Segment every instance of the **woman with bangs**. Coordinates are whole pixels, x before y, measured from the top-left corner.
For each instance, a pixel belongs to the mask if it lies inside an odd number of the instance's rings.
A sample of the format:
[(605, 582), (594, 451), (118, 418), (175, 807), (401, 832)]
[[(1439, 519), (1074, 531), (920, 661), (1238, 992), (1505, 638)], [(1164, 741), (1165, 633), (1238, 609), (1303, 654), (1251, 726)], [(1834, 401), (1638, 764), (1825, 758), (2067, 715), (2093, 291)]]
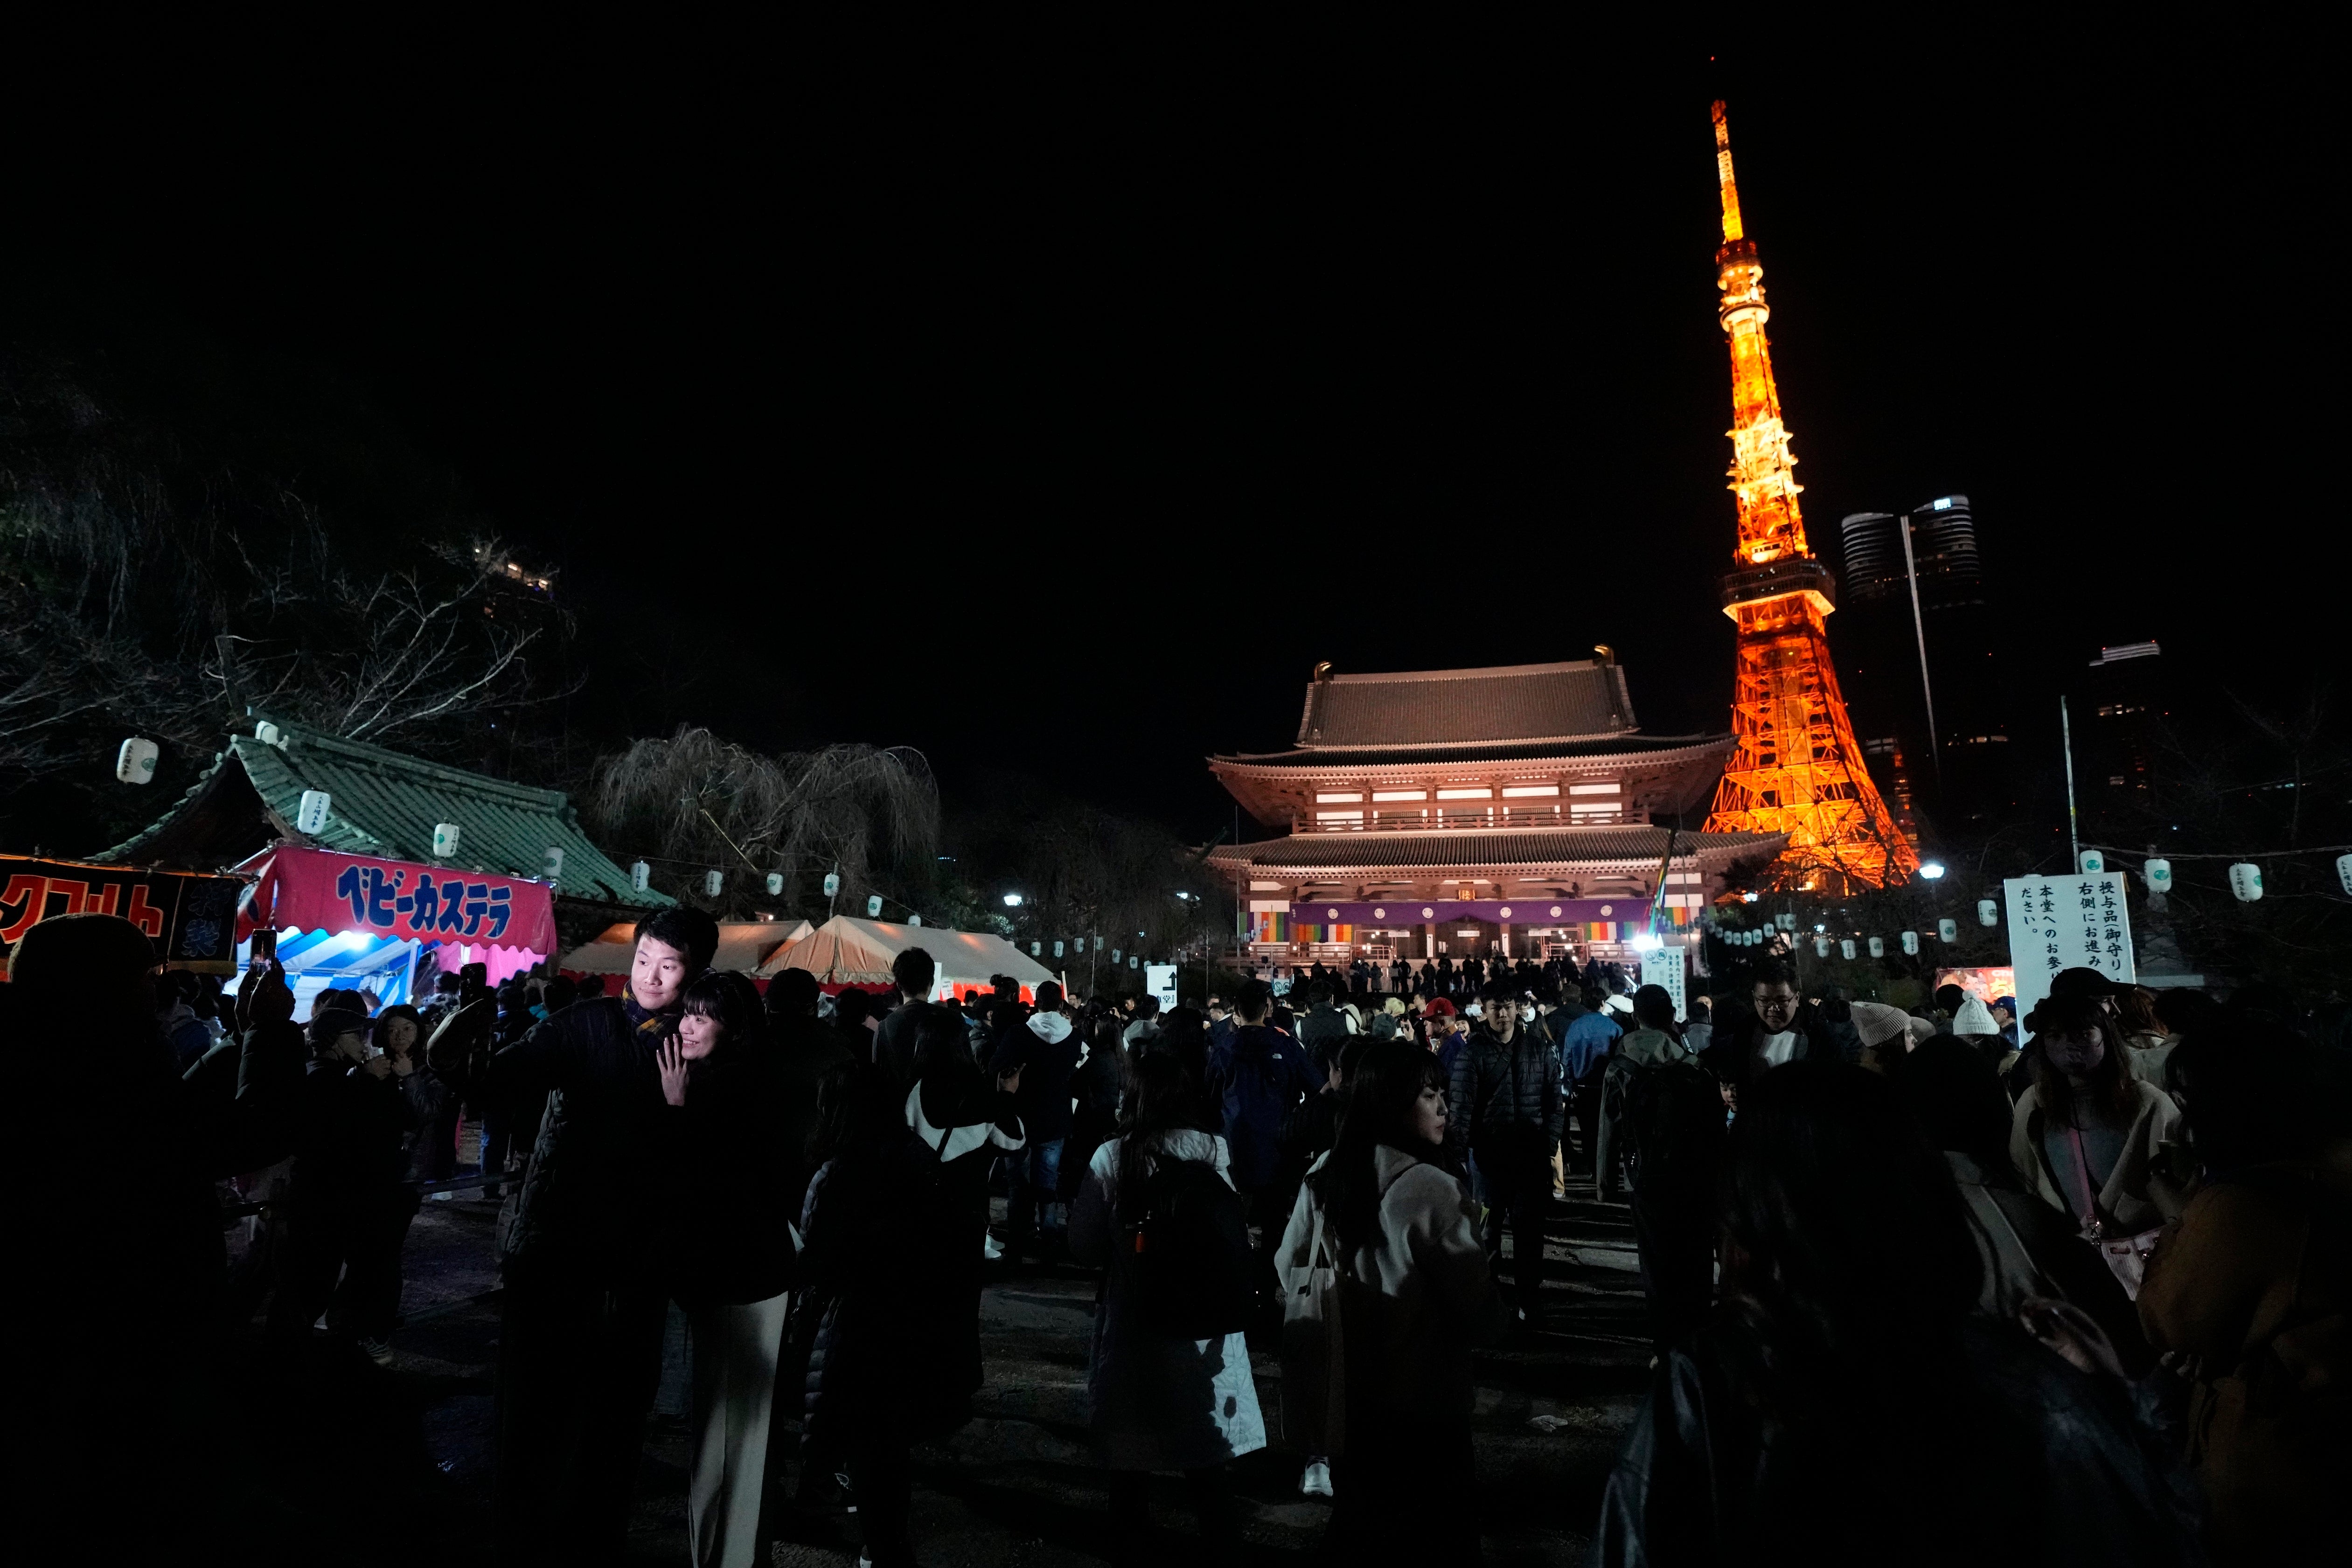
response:
[(665, 1106), (661, 1166), (672, 1175), (666, 1259), (670, 1293), (687, 1316), (691, 1346), (693, 1457), (688, 1495), (689, 1537), (696, 1568), (746, 1568), (753, 1561), (778, 1362), (793, 1276), (800, 1154), (778, 1130), (788, 1121), (780, 1067), (768, 1045), (761, 997), (748, 977), (735, 971), (703, 974), (686, 988), (677, 1035), (661, 1045), (656, 1059)]
[[(1330, 1457), (1334, 1510), (1326, 1548), (1334, 1559), (1475, 1563), (1479, 1553), (1470, 1419), (1474, 1403), (1471, 1350), (1500, 1334), (1510, 1315), (1494, 1284), (1468, 1187), (1445, 1165), (1446, 1082), (1436, 1057), (1408, 1040), (1363, 1043), (1349, 1077), (1333, 1147), (1308, 1173), (1276, 1258), (1286, 1301), (1285, 1437), (1294, 1444)], [(1330, 1375), (1291, 1331), (1322, 1274), (1330, 1281), (1323, 1294), (1337, 1312), (1343, 1364), (1338, 1386), (1300, 1393)]]

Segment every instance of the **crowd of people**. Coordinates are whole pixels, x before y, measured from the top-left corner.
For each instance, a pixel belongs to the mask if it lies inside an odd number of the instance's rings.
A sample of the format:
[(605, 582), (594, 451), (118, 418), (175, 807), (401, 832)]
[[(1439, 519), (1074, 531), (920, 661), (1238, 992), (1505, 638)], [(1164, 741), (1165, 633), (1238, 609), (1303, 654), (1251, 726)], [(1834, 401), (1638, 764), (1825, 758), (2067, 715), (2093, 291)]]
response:
[[(1600, 1563), (2030, 1558), (2073, 1563), (2282, 1563), (2326, 1531), (2333, 1480), (2352, 1473), (2352, 1164), (2343, 1009), (2317, 1019), (2273, 992), (2148, 994), (2073, 970), (2021, 1020), (1951, 988), (1917, 1010), (1803, 991), (1778, 958), (1687, 1004), (1609, 967), (1502, 959), (1248, 977), (1196, 1005), (1067, 997), (1052, 982), (944, 996), (922, 950), (901, 956), (888, 993), (713, 970), (713, 921), (677, 908), (645, 921), (619, 994), (456, 972), (421, 1010), (331, 989), (300, 1022), (284, 971), (261, 962), (235, 993), (159, 969), (138, 928), (105, 915), (39, 922), (16, 946), (4, 1005), (31, 1062), (37, 1168), (95, 1170), (39, 1212), (35, 1243), (72, 1281), (73, 1311), (22, 1329), (66, 1440), (37, 1446), (26, 1472), (121, 1540), (161, 1552), (231, 1532), (252, 1563), (288, 1506), (235, 1472), (212, 1433), (225, 1336), (249, 1323), (289, 1366), (325, 1340), (392, 1360), (404, 1241), (425, 1191), (450, 1182), (468, 1142), (500, 1196), (494, 1505), (501, 1562), (597, 1563), (620, 1552), (673, 1306), (688, 1332), (689, 1549), (698, 1566), (757, 1561), (789, 1458), (811, 1517), (853, 1509), (866, 1562), (912, 1563), (913, 1449), (969, 1422), (982, 1379), (980, 1305), (991, 1271), (1042, 1264), (1100, 1270), (1086, 1387), (1115, 1551), (1150, 1543), (1150, 1475), (1182, 1473), (1206, 1550), (1242, 1542), (1233, 1461), (1279, 1442), (1328, 1511), (1334, 1560), (1467, 1562), (1478, 1556), (1475, 1353), (1545, 1329), (1544, 1232), (1572, 1183), (1629, 1209), (1654, 1336), (1654, 1381), (1601, 1498), (1593, 1553)], [(221, 1183), (263, 1201), (239, 1267), (223, 1245)], [(151, 1485), (126, 1489), (99, 1454), (173, 1455)], [(1262, 1408), (1251, 1349), (1279, 1358), (1281, 1399)], [(94, 1083), (105, 1086), (102, 1158), (82, 1117)], [(286, 1561), (319, 1561), (289, 1521)]]

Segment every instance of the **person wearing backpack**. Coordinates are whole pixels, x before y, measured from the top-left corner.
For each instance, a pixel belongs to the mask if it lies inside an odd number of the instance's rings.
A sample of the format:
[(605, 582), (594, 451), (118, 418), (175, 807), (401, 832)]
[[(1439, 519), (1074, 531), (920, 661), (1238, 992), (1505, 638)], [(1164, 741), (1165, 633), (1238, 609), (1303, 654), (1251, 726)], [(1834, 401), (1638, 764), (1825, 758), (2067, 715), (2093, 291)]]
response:
[(1235, 1030), (1210, 1055), (1204, 1086), (1211, 1103), (1219, 1112), (1230, 1155), (1232, 1181), (1249, 1201), (1252, 1221), (1262, 1228), (1264, 1254), (1270, 1260), (1287, 1214), (1276, 1207), (1287, 1196), (1282, 1183), (1281, 1138), (1298, 1105), (1321, 1089), (1324, 1080), (1311, 1067), (1307, 1051), (1288, 1034), (1266, 1025), (1273, 993), (1266, 982), (1252, 980), (1237, 988)]
[(1205, 1545), (1239, 1546), (1239, 1520), (1226, 1462), (1266, 1446), (1244, 1331), (1256, 1307), (1256, 1264), (1249, 1243), (1243, 1202), (1229, 1176), (1226, 1141), (1197, 1127), (1197, 1100), (1180, 1063), (1164, 1053), (1144, 1053), (1135, 1061), (1117, 1136), (1095, 1151), (1071, 1215), (1069, 1240), (1075, 1260), (1108, 1268), (1095, 1321), (1088, 1385), (1090, 1429), (1097, 1459), (1111, 1472), (1110, 1504), (1114, 1525), (1129, 1547), (1147, 1527), (1150, 1472), (1181, 1469), (1190, 1484)]
[(1335, 1145), (1308, 1175), (1277, 1254), (1285, 1303), (1283, 1429), (1288, 1445), (1331, 1456), (1335, 1500), (1324, 1549), (1332, 1562), (1412, 1562), (1419, 1568), (1479, 1558), (1471, 1417), (1475, 1397), (1471, 1350), (1500, 1334), (1511, 1314), (1496, 1290), (1470, 1192), (1444, 1164), (1448, 1115), (1444, 1082), (1433, 1055), (1409, 1040), (1364, 1043), (1352, 1062)]

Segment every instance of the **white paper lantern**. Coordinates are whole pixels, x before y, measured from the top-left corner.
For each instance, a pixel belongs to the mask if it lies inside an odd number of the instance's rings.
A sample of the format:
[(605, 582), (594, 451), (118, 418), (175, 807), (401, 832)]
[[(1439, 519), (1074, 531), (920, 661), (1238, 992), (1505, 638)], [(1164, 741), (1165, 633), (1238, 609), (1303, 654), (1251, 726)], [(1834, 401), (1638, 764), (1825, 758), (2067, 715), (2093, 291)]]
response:
[(1998, 925), (2000, 922), (2000, 912), (1998, 904), (1994, 899), (1979, 899), (1978, 905), (1978, 915), (1980, 925), (1989, 928)]
[[(2347, 895), (2352, 895), (2352, 852), (2337, 856), (2336, 863), (2340, 883)], [(2167, 867), (2167, 879), (2168, 883), (2170, 874)]]
[(649, 884), (649, 864), (641, 859), (633, 862), (629, 871), (632, 889), (638, 892), (647, 891)]
[[(2172, 890), (2174, 878), (2168, 860), (2160, 858), (2151, 858), (2143, 862), (2143, 879), (2149, 892), (2156, 894), (2168, 894)], [(2352, 860), (2352, 855), (2339, 859), (2339, 869)], [(2352, 877), (2347, 877), (2347, 891), (2352, 891)]]
[(1937, 921), (1937, 937), (1942, 943), (1950, 944), (1957, 941), (1958, 928), (1957, 922), (1950, 918), (1942, 918)]
[(2095, 849), (2085, 849), (2078, 852), (2078, 869), (2081, 873), (2086, 875), (2105, 873), (2104, 852)]
[(921, 916), (918, 914), (910, 914), (908, 918), (908, 924), (913, 927), (920, 927), (923, 924)]
[(543, 856), (543, 879), (551, 882), (561, 878), (565, 852), (559, 846), (551, 845), (546, 848)]
[(1856, 944), (1853, 938), (1843, 938), (1839, 944), (1841, 955), (1844, 959), (1853, 960), (1856, 956)]
[(1868, 953), (1871, 957), (1879, 958), (1885, 956), (1885, 945), (1883, 937), (1874, 936), (1868, 938)]
[(1817, 936), (1814, 939), (1814, 946), (1818, 957), (1826, 958), (1831, 951), (1831, 943), (1829, 938), (1824, 936)]
[(1900, 934), (1900, 941), (1901, 950), (1907, 955), (1916, 955), (1919, 950), (1919, 936), (1916, 931), (1907, 930)]
[(823, 889), (825, 895), (829, 900), (839, 893), (841, 880), (836, 873), (828, 873), (824, 879)]
[(1115, 965), (1120, 962), (1122, 958), (1122, 951), (1118, 949), (1112, 949), (1110, 955)]
[(1041, 956), (1042, 949), (1040, 941), (1032, 940), (1031, 950), (1033, 956)]
[(724, 876), (722, 872), (715, 868), (707, 872), (704, 881), (704, 884), (707, 896), (716, 898), (721, 894), (724, 884)]
[(1130, 956), (1128, 959), (1128, 966), (1131, 970), (1139, 967), (1139, 956)]
[(1793, 931), (1796, 927), (1796, 917), (1793, 912), (1783, 912), (1777, 916), (1777, 925), (1782, 931)]
[(1083, 955), (1087, 949), (1087, 938), (1076, 938), (1074, 946), (1074, 952), (1078, 955)]
[(323, 831), (330, 819), (331, 797), (329, 791), (307, 789), (301, 795), (297, 821), (298, 830), (305, 835), (315, 835)]
[(764, 883), (767, 894), (772, 897), (781, 896), (783, 891), (784, 880), (782, 873), (772, 872), (765, 874)]
[(156, 742), (134, 736), (123, 741), (118, 754), (115, 775), (119, 781), (131, 784), (143, 785), (152, 780), (160, 750)]
[(2228, 873), (2231, 893), (2241, 902), (2251, 903), (2262, 899), (2264, 892), (2261, 869), (2255, 862), (2242, 862), (2231, 864)]
[(255, 727), (255, 738), (261, 743), (273, 746), (282, 746), (281, 733), (277, 726), (267, 721), (257, 721)]
[(866, 909), (868, 919), (877, 918), (881, 915), (884, 900), (879, 894), (871, 894), (866, 902)]
[(462, 836), (460, 825), (449, 822), (439, 822), (435, 825), (433, 840), (433, 854), (436, 860), (446, 860), (456, 857)]
[(1065, 956), (1065, 943), (1057, 938), (1053, 945), (1054, 956), (1058, 959)]

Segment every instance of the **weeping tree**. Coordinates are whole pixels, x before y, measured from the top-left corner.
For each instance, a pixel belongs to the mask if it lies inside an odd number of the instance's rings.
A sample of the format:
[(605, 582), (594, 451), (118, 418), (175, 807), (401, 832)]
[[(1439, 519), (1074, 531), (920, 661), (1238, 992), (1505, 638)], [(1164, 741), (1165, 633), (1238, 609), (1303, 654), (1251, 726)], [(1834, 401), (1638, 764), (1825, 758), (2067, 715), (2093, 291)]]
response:
[[(647, 861), (656, 886), (723, 918), (747, 918), (762, 912), (823, 917), (828, 902), (821, 890), (824, 875), (836, 872), (842, 881), (833, 909), (863, 915), (869, 894), (883, 895), (887, 918), (922, 910), (930, 892), (939, 837), (940, 805), (936, 783), (922, 754), (911, 748), (845, 744), (771, 757), (725, 740), (701, 727), (683, 726), (668, 738), (642, 738), (598, 763), (588, 805), (593, 824), (614, 851)], [(720, 892), (712, 897), (706, 880), (713, 871), (720, 874)], [(768, 893), (769, 875), (781, 875), (782, 893)]]

